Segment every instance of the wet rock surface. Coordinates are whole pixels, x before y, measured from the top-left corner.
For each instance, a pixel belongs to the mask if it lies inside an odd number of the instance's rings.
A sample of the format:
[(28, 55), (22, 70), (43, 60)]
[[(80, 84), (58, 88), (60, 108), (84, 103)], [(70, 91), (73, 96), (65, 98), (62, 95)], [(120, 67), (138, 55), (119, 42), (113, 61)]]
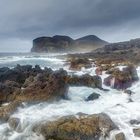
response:
[(31, 75), (35, 76), (37, 73), (41, 73), (44, 71), (42, 70), (41, 69), (37, 64), (34, 68), (30, 65), (26, 65), (22, 66), (21, 65), (17, 65), (15, 68), (11, 69), (7, 68), (9, 67), (1, 68), (0, 69), (0, 82), (5, 82), (7, 80), (16, 82), (22, 85), (25, 81), (26, 79), (27, 78)]
[(69, 69), (72, 70), (82, 70), (80, 69), (84, 67), (85, 68), (91, 68), (92, 66), (92, 62), (89, 62), (91, 61), (87, 58), (81, 59), (83, 58), (73, 58), (67, 61), (70, 61), (70, 65)]
[(28, 79), (28, 81), (31, 80), (30, 82), (25, 81), (26, 88), (21, 89), (20, 95), (16, 97), (16, 100), (27, 101), (27, 102), (30, 101), (32, 102), (37, 101), (45, 101), (55, 99), (60, 99), (66, 95), (68, 90), (68, 85), (65, 80), (67, 76), (67, 72), (62, 69), (55, 71), (49, 74), (47, 73), (41, 74), (41, 73), (36, 76), (32, 79), (33, 78)]
[(3, 121), (3, 122), (8, 120), (11, 114), (15, 112), (17, 108), (21, 105), (21, 102), (19, 101), (14, 101), (12, 102), (7, 105), (0, 107), (0, 120)]
[[(15, 100), (21, 100), (26, 101), (30, 100), (31, 97), (33, 101), (35, 100), (39, 100), (39, 98), (43, 100), (44, 98), (44, 100), (56, 95), (62, 94), (62, 96), (68, 90), (68, 86), (65, 80), (67, 75), (67, 72), (63, 70), (53, 71), (51, 69), (47, 68), (46, 67), (43, 71), (37, 64), (33, 69), (33, 67), (29, 65), (24, 66), (16, 65), (18, 66), (12, 69), (6, 68), (1, 68), (0, 81), (1, 81), (0, 86), (0, 99), (1, 103), (5, 102), (9, 102)], [(15, 74), (15, 75), (13, 74), (14, 72)]]
[(12, 101), (14, 100), (16, 95), (20, 92), (20, 88), (19, 88), (17, 83), (9, 81), (8, 80), (8, 84), (7, 81), (4, 85), (4, 83), (0, 83), (0, 102), (2, 103)]
[(21, 131), (20, 124), (20, 119), (18, 118), (10, 118), (8, 121), (9, 127), (13, 130), (19, 132)]
[(84, 74), (86, 75), (78, 76), (74, 75), (67, 78), (69, 79), (67, 79), (69, 84), (73, 86), (73, 85), (76, 86), (86, 86), (94, 88), (102, 88), (102, 81), (101, 77), (96, 75), (95, 76), (91, 76), (88, 74)]
[(130, 120), (130, 124), (132, 125), (136, 125), (140, 124), (140, 121), (135, 119), (131, 119), (133, 120)]
[(87, 97), (86, 101), (90, 101), (98, 99), (100, 96), (100, 94), (94, 93), (93, 93)]
[(41, 134), (46, 138), (44, 139), (48, 139), (59, 140), (57, 139), (64, 140), (92, 140), (93, 138), (96, 140), (98, 140), (100, 136), (105, 137), (109, 136), (110, 131), (115, 129), (119, 129), (117, 127), (112, 121), (106, 114), (100, 113), (101, 114), (85, 115), (83, 113), (83, 115), (75, 117), (76, 116), (66, 116), (59, 119), (55, 121), (45, 122), (43, 122), (37, 125), (33, 128), (33, 131), (39, 134)]
[(133, 82), (138, 81), (138, 78), (139, 80), (136, 70), (137, 69), (133, 66), (131, 65), (129, 66), (125, 68), (124, 67), (122, 71), (118, 70), (116, 70), (113, 72), (112, 73), (110, 76), (104, 79), (104, 84), (107, 86), (111, 86), (112, 88), (119, 89), (125, 89), (131, 86)]
[(134, 135), (138, 137), (140, 137), (140, 128), (134, 128), (133, 131)]
[(125, 136), (123, 132), (121, 132), (115, 135), (115, 140), (126, 140)]

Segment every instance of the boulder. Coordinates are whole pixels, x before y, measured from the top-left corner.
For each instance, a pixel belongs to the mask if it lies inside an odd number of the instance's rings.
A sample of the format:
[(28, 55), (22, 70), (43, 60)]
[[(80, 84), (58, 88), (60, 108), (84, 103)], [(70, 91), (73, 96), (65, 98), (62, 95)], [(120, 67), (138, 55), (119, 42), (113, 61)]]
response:
[(11, 117), (13, 118), (9, 118), (8, 123), (11, 129), (18, 132), (21, 132), (21, 128), (19, 128), (20, 126), (20, 119), (19, 118), (15, 118)]
[(70, 61), (70, 65), (69, 69), (72, 70), (81, 70), (82, 67), (87, 68), (91, 68), (92, 67), (92, 63), (88, 60), (90, 59), (84, 58), (85, 59), (81, 58), (73, 58), (68, 61)]
[(125, 136), (123, 132), (121, 132), (115, 135), (115, 140), (126, 140)]
[(39, 125), (34, 126), (33, 131), (39, 134), (41, 134), (46, 138), (44, 139), (65, 140), (90, 140), (94, 139), (97, 140), (101, 137), (100, 136), (106, 137), (109, 136), (110, 131), (115, 130), (113, 129), (118, 129), (116, 126), (109, 117), (108, 115), (101, 113), (100, 114), (86, 115), (83, 114), (82, 116), (75, 115), (78, 117), (72, 116), (66, 116), (59, 119), (55, 121), (44, 122), (37, 124)]
[(129, 66), (125, 68), (124, 67), (122, 71), (118, 70), (115, 70), (114, 73), (113, 71), (111, 75), (104, 79), (104, 83), (106, 86), (110, 86), (115, 89), (125, 89), (131, 86), (133, 82), (137, 81), (139, 79), (137, 73), (136, 69), (135, 67), (130, 65), (131, 66)]
[(14, 101), (12, 102), (11, 102), (7, 105), (5, 105), (1, 107), (0, 108), (0, 120), (3, 121), (7, 121), (12, 113), (14, 113), (16, 110), (21, 104), (21, 102), (19, 101)]
[(12, 101), (15, 99), (16, 94), (18, 94), (20, 90), (18, 83), (11, 81), (6, 81), (6, 83), (0, 83), (0, 102), (2, 103)]
[[(4, 82), (7, 81), (7, 80), (16, 82), (22, 85), (25, 81), (26, 79), (27, 78), (32, 75), (35, 76), (38, 74), (36, 73), (41, 73), (44, 71), (42, 70), (41, 69), (37, 64), (33, 69), (31, 65), (26, 65), (22, 66), (18, 64), (15, 68), (12, 69), (4, 68), (1, 70), (0, 71), (0, 82)], [(7, 69), (4, 71), (3, 69)]]
[(123, 67), (123, 71), (126, 73), (129, 73), (130, 77), (131, 75), (131, 80), (134, 81), (140, 80), (139, 79), (136, 68), (134, 65), (129, 65), (128, 67), (124, 68)]
[[(48, 100), (64, 98), (64, 96), (66, 96), (68, 89), (68, 85), (65, 79), (66, 79), (67, 75), (67, 72), (62, 69), (55, 71), (49, 75), (45, 73), (40, 74), (42, 73), (36, 74), (38, 75), (34, 77), (30, 77), (30, 79), (28, 79), (28, 83), (26, 80), (24, 84), (25, 86), (26, 84), (25, 88), (22, 89), (19, 95), (16, 96), (16, 100), (31, 102), (38, 101), (44, 101)], [(30, 80), (32, 81), (29, 81)]]
[(90, 101), (98, 99), (100, 96), (100, 94), (94, 93), (93, 93), (87, 97), (86, 101)]
[(101, 67), (97, 67), (95, 71), (96, 75), (102, 75), (102, 68)]
[[(0, 83), (0, 101), (1, 103), (15, 101), (13, 100), (21, 101), (19, 100), (26, 101), (45, 101), (49, 99), (55, 98), (57, 99), (63, 97), (61, 98), (65, 98), (65, 94), (67, 94), (68, 86), (66, 79), (67, 79), (67, 72), (62, 69), (61, 69), (57, 71), (52, 71), (51, 69), (47, 68), (46, 68), (43, 70), (42, 71), (38, 65), (36, 65), (33, 69), (30, 65), (24, 66), (17, 65), (15, 68), (11, 69), (6, 69), (11, 72), (18, 72), (17, 75), (10, 75), (10, 77), (7, 77), (7, 71), (4, 75), (4, 72), (1, 76), (4, 78), (2, 83)], [(21, 79), (22, 81), (22, 82), (20, 81)], [(20, 76), (22, 75), (23, 77)]]
[(136, 125), (140, 124), (140, 121), (135, 119), (131, 119), (133, 120), (130, 120), (130, 124), (132, 125)]
[(74, 76), (69, 76), (67, 79), (67, 81), (70, 85), (75, 86), (85, 86), (95, 88), (102, 88), (102, 81), (101, 77), (96, 75), (94, 76), (90, 76), (89, 74), (86, 74), (81, 76), (72, 75)]
[(135, 92), (132, 91), (127, 89), (123, 91), (125, 92), (124, 93), (128, 94), (130, 96)]
[(134, 128), (133, 131), (134, 135), (138, 137), (140, 137), (140, 128)]

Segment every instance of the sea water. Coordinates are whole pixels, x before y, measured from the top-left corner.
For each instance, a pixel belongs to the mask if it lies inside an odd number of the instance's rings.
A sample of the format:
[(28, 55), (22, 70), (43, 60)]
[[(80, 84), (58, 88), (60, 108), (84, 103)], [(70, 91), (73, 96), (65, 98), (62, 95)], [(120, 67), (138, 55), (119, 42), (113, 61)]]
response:
[[(32, 131), (32, 127), (39, 122), (44, 120), (47, 121), (55, 120), (63, 116), (70, 115), (74, 115), (80, 112), (87, 114), (92, 114), (99, 113), (103, 112), (109, 115), (110, 117), (120, 129), (120, 131), (124, 133), (126, 137), (126, 140), (140, 140), (140, 138), (134, 136), (133, 132), (133, 128), (140, 127), (140, 125), (130, 125), (130, 120), (135, 119), (140, 121), (140, 81), (137, 82), (129, 89), (136, 93), (132, 95), (133, 102), (129, 102), (129, 96), (121, 91), (109, 88), (103, 85), (103, 87), (110, 90), (108, 92), (83, 86), (79, 87), (74, 86), (69, 88), (68, 94), (69, 100), (63, 100), (52, 102), (53, 103), (44, 102), (33, 105), (28, 105), (27, 103), (23, 103), (23, 107), (19, 107), (18, 110), (10, 117), (15, 117), (20, 119), (20, 124), (21, 133), (14, 131), (9, 127), (8, 123), (1, 123), (0, 128), (0, 140), (44, 140), (43, 136), (34, 134)], [(83, 69), (80, 71), (70, 71), (66, 65), (65, 67), (65, 60), (58, 59), (56, 55), (50, 54), (52, 55), (42, 55), (38, 54), (36, 55), (30, 54), (14, 55), (8, 56), (6, 55), (0, 56), (0, 67), (7, 66), (12, 68), (18, 64), (24, 65), (29, 64), (33, 65), (38, 64), (43, 68), (45, 67), (49, 67), (55, 70), (63, 67), (70, 74), (72, 73), (77, 75), (81, 75), (87, 73), (91, 75), (95, 75), (95, 67), (88, 69)], [(101, 95), (97, 100), (87, 102), (85, 100), (89, 95), (93, 93), (93, 92), (97, 93)], [(116, 131), (112, 131), (111, 137), (107, 140), (113, 140), (115, 135)], [(103, 71), (103, 75), (101, 76), (102, 80), (109, 75), (107, 75)], [(139, 77), (140, 75), (140, 67), (138, 67), (137, 70)]]

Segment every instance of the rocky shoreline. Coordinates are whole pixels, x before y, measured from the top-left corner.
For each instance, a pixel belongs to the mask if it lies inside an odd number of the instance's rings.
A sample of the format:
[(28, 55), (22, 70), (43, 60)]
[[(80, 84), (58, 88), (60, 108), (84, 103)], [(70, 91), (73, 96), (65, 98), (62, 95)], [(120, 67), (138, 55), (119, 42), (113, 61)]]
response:
[[(120, 66), (120, 61), (115, 61), (115, 64), (113, 59), (111, 64), (110, 61), (105, 61), (105, 63), (92, 59), (82, 58), (77, 56), (73, 59), (68, 58), (66, 64), (69, 65), (69, 70), (80, 71), (84, 67), (88, 69), (94, 67), (97, 69), (95, 71), (96, 75), (92, 76), (88, 74), (83, 75), (79, 76), (75, 75), (69, 75), (67, 71), (63, 69), (57, 70), (55, 71), (49, 68), (42, 69), (37, 64), (34, 68), (30, 65), (23, 65), (25, 66), (18, 65), (14, 68), (11, 69), (7, 67), (0, 68), (0, 101), (1, 105), (0, 110), (0, 121), (4, 122), (8, 122), (11, 129), (18, 132), (22, 131), (19, 126), (20, 122), (20, 118), (11, 118), (11, 115), (19, 108), (17, 107), (23, 106), (22, 103), (25, 102), (29, 104), (34, 104), (46, 101), (50, 103), (50, 105), (53, 101), (66, 100), (71, 100), (67, 97), (69, 86), (84, 86), (92, 88), (98, 88), (99, 90), (108, 91), (102, 87), (102, 83), (118, 90), (122, 90), (131, 96), (132, 91), (127, 90), (128, 87), (131, 87), (132, 83), (139, 80), (135, 66), (130, 63), (121, 62), (124, 63), (125, 67), (121, 69), (115, 67)], [(49, 121), (39, 123), (33, 127), (33, 132), (40, 134), (44, 136), (46, 140), (92, 140), (93, 138), (98, 140), (101, 136), (103, 140), (104, 139), (109, 138), (112, 130), (116, 130), (117, 132), (113, 139), (118, 140), (125, 140), (125, 136), (107, 114), (102, 113), (89, 115), (81, 113), (75, 115), (69, 116), (65, 116), (57, 120), (48, 122)], [(101, 97), (98, 93), (93, 93), (84, 101), (89, 101), (96, 100)], [(100, 76), (105, 71), (109, 76), (102, 81), (102, 79)], [(138, 136), (139, 134), (139, 130), (134, 129), (134, 133)], [(113, 82), (114, 85), (112, 85), (112, 80), (115, 79)], [(113, 64), (115, 65), (108, 65)]]

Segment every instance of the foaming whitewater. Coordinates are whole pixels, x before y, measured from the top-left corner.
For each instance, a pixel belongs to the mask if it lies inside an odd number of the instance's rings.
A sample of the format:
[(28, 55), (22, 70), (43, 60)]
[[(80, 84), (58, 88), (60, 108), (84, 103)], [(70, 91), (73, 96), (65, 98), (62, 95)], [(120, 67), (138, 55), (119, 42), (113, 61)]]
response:
[(47, 67), (53, 68), (51, 69), (55, 70), (63, 67), (64, 62), (56, 57), (61, 54), (30, 54), (26, 53), (28, 54), (7, 54), (0, 56), (0, 67), (7, 67), (12, 68), (16, 66), (17, 64), (24, 65), (31, 65), (33, 66), (38, 65), (42, 68)]
[[(109, 89), (109, 92), (98, 89), (94, 89), (87, 87), (81, 86), (83, 87), (78, 87), (74, 86), (69, 88), (68, 94), (69, 100), (62, 100), (52, 103), (44, 102), (32, 105), (26, 104), (28, 103), (23, 103), (23, 106), (18, 108), (18, 110), (10, 117), (15, 117), (20, 119), (20, 123), (18, 127), (22, 132), (17, 132), (12, 130), (7, 123), (1, 123), (0, 128), (0, 140), (44, 140), (44, 138), (40, 135), (35, 134), (31, 131), (33, 126), (41, 121), (45, 120), (52, 121), (57, 119), (63, 116), (70, 115), (74, 115), (80, 112), (87, 114), (92, 114), (104, 112), (110, 116), (112, 120), (116, 123), (120, 130), (120, 131), (124, 133), (126, 137), (126, 140), (140, 140), (140, 138), (134, 136), (132, 129), (135, 128), (140, 127), (140, 125), (131, 125), (129, 120), (135, 119), (140, 120), (140, 80), (139, 82), (134, 83), (130, 89), (136, 93), (132, 95), (133, 102), (129, 102), (129, 96), (121, 91), (109, 88), (104, 85), (103, 84), (103, 88)], [(84, 69), (84, 68), (80, 71), (72, 71), (68, 70), (66, 66), (64, 66), (64, 60), (59, 59), (54, 57), (42, 56), (36, 57), (30, 56), (30, 58), (24, 56), (17, 61), (19, 62), (26, 60), (28, 60), (32, 63), (32, 59), (37, 62), (40, 61), (45, 64), (43, 66), (49, 66), (54, 69), (59, 69), (57, 68), (62, 67), (67, 70), (69, 74), (73, 74), (80, 75), (87, 73), (91, 75), (95, 75), (95, 67), (88, 69)], [(93, 93), (93, 92), (97, 93), (101, 95), (97, 100), (87, 102), (85, 100), (89, 95)], [(117, 131), (113, 131), (109, 139), (107, 140), (114, 140), (114, 135)], [(101, 77), (103, 79), (109, 75), (104, 73)], [(140, 75), (140, 67), (138, 67), (137, 70), (139, 77)]]

